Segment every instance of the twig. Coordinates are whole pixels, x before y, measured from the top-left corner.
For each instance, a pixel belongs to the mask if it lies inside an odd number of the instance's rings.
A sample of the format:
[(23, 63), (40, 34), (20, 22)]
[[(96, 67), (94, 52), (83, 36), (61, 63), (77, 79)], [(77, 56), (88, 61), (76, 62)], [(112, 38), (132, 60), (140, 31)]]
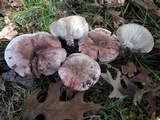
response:
[(63, 0), (64, 3), (76, 16), (77, 14), (72, 8), (66, 1), (67, 0)]

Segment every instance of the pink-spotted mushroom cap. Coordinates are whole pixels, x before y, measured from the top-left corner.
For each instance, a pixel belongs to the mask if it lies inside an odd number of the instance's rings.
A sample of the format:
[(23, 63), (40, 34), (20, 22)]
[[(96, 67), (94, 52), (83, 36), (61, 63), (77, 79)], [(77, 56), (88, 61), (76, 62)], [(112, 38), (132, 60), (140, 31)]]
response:
[(101, 70), (99, 64), (94, 60), (88, 56), (84, 54), (80, 53), (74, 53), (67, 57), (66, 59), (62, 65), (59, 69), (58, 71), (59, 75), (65, 86), (67, 86), (71, 88), (72, 89), (79, 91), (83, 91), (88, 89), (95, 84), (98, 80), (100, 76), (101, 72)]
[(111, 34), (111, 32), (105, 29), (101, 28), (97, 28), (95, 29), (90, 31), (87, 37), (82, 38), (78, 43), (79, 47), (79, 51), (82, 53), (86, 54), (92, 58), (95, 59), (99, 58), (97, 59), (102, 62), (106, 62), (110, 61), (114, 59), (118, 56), (119, 52), (119, 48), (120, 44), (117, 37), (113, 34)]
[(154, 45), (154, 41), (153, 37), (149, 31), (144, 27), (140, 25), (132, 23), (128, 23), (130, 24), (125, 24), (119, 27), (116, 32), (117, 36), (123, 47), (127, 47), (133, 52), (147, 53), (151, 51)]
[(53, 22), (50, 26), (50, 31), (52, 35), (56, 37), (60, 37), (61, 39), (65, 40), (68, 45), (70, 46), (74, 46), (74, 39), (78, 39), (77, 40), (82, 38), (86, 36), (87, 36), (87, 35), (89, 31), (88, 24), (85, 19), (84, 17), (76, 15), (74, 15), (72, 16), (64, 17), (59, 19), (59, 20)]
[[(61, 62), (62, 62), (65, 60), (66, 56), (66, 52), (62, 47), (61, 49), (61, 44), (59, 40), (48, 33), (46, 32), (38, 32), (36, 33), (30, 34), (26, 34), (18, 36), (11, 40), (9, 44), (7, 46), (5, 50), (4, 59), (5, 57), (6, 62), (10, 68), (15, 70), (19, 75), (23, 77), (29, 75), (33, 75), (33, 70), (35, 73), (35, 69), (39, 74), (50, 75), (57, 71), (60, 66)], [(34, 65), (33, 63), (34, 60)]]

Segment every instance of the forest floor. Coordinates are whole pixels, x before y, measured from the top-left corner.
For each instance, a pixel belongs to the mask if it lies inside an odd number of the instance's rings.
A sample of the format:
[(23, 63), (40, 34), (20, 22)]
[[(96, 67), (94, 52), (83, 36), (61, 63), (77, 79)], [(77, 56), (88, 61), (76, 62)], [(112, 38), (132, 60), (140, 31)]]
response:
[[(116, 3), (108, 3), (106, 2), (94, 4), (94, 0), (65, 0), (61, 1), (57, 0), (10, 0), (12, 1), (2, 0), (0, 2), (0, 77), (0, 120), (21, 120), (19, 119), (29, 120), (33, 119), (40, 120), (53, 120), (56, 118), (68, 120), (74, 116), (70, 110), (77, 109), (77, 115), (74, 119), (81, 119), (81, 114), (83, 114), (83, 119), (86, 120), (160, 120), (160, 0), (127, 0), (122, 4)], [(52, 22), (59, 19), (71, 15), (80, 15), (85, 18), (89, 25), (89, 29), (92, 30), (95, 28), (104, 28), (110, 31), (114, 34), (116, 34), (116, 30), (123, 24), (131, 23), (135, 23), (143, 26), (149, 30), (153, 36), (154, 40), (154, 46), (151, 52), (147, 53), (136, 53), (129, 51), (122, 51), (117, 58), (109, 62), (101, 62), (97, 60), (101, 68), (102, 74), (98, 82), (92, 87), (90, 89), (83, 92), (84, 96), (79, 95), (78, 97), (79, 92), (71, 90), (56, 82), (60, 79), (57, 72), (49, 76), (42, 76), (38, 79), (25, 78), (21, 77), (8, 67), (4, 58), (4, 52), (7, 45), (15, 36), (42, 31), (50, 32), (49, 27)], [(55, 98), (59, 100), (57, 109), (52, 108), (47, 112), (49, 106), (52, 106), (52, 102), (48, 102), (47, 106), (45, 100), (50, 97)], [(68, 55), (79, 52), (78, 50), (78, 46), (72, 47), (66, 45), (62, 47), (66, 49)], [(97, 111), (88, 111), (87, 107), (80, 111), (76, 105), (83, 104), (83, 100)], [(61, 101), (70, 105), (69, 108), (59, 107)], [(121, 68), (125, 66), (128, 70), (128, 74), (124, 74)], [(55, 88), (48, 88), (51, 82), (57, 85)], [(104, 76), (109, 74), (111, 74), (109, 82)], [(102, 105), (101, 109), (98, 111), (95, 105)], [(129, 72), (133, 72), (135, 76), (129, 77), (128, 75)], [(53, 95), (49, 95), (49, 90), (53, 90)], [(137, 72), (130, 71), (134, 67)], [(34, 112), (34, 105), (38, 106)], [(76, 95), (79, 100), (73, 102), (76, 98)], [(57, 88), (60, 91), (55, 94)], [(28, 111), (32, 111), (35, 115), (35, 116)], [(34, 92), (41, 89), (41, 92)], [(91, 102), (96, 103), (92, 106)], [(110, 97), (112, 92), (114, 95)], [(113, 0), (105, 0), (108, 1), (115, 1)], [(122, 80), (123, 76), (126, 78)], [(130, 82), (126, 82), (127, 79)], [(116, 81), (114, 83), (110, 81)], [(120, 84), (117, 88), (117, 84)], [(58, 114), (62, 112), (62, 115)], [(38, 101), (39, 104), (35, 103)], [(120, 78), (118, 75), (120, 73)], [(57, 114), (61, 116), (56, 116)]]

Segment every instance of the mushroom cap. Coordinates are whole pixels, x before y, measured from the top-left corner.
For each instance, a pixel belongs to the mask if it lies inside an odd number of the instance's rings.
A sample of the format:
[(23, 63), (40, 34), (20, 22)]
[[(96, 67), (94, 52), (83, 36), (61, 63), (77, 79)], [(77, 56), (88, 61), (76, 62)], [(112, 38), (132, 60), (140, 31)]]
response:
[(76, 53), (72, 54), (68, 57), (66, 59), (62, 65), (59, 69), (58, 72), (60, 77), (64, 84), (65, 85), (75, 90), (79, 91), (83, 91), (88, 89), (95, 84), (98, 80), (100, 76), (101, 72), (101, 70), (99, 64), (94, 60), (88, 56), (84, 54), (80, 53)]
[(128, 47), (131, 51), (143, 53), (147, 53), (151, 51), (154, 45), (154, 41), (153, 37), (149, 31), (144, 27), (140, 25), (132, 23), (128, 24), (125, 24), (119, 27), (116, 32), (118, 38), (122, 44), (122, 46)]
[(50, 31), (52, 35), (56, 37), (60, 37), (65, 40), (67, 36), (72, 36), (74, 40), (75, 39), (80, 39), (88, 34), (89, 28), (88, 29), (88, 24), (85, 19), (84, 17), (76, 15), (72, 15), (74, 16), (70, 16), (61, 18), (58, 20), (54, 22), (50, 25)]
[[(34, 58), (37, 58), (37, 64), (36, 69), (38, 69), (38, 73), (39, 72), (45, 75), (53, 74), (56, 71), (54, 70), (58, 70), (57, 66), (55, 65), (57, 63), (60, 68), (59, 62), (65, 61), (64, 60), (66, 56), (66, 52), (62, 47), (61, 49), (61, 44), (59, 40), (48, 33), (46, 32), (36, 32), (38, 33), (30, 34), (26, 34), (18, 36), (11, 40), (9, 44), (7, 46), (5, 50), (4, 59), (5, 57), (6, 62), (10, 68), (15, 70), (19, 75), (23, 77), (27, 75), (32, 75), (31, 66), (32, 66), (31, 63)], [(39, 67), (43, 60), (44, 63), (42, 64), (46, 63), (45, 67)], [(63, 57), (58, 57), (56, 60), (55, 58), (58, 54)], [(60, 54), (54, 49), (60, 50)], [(43, 72), (48, 70), (45, 69), (49, 69), (49, 72)], [(52, 64), (49, 63), (52, 62)], [(55, 68), (54, 68), (55, 66), (57, 67)]]
[(114, 59), (118, 56), (119, 52), (119, 48), (120, 44), (117, 37), (109, 31), (105, 29), (101, 28), (97, 28), (89, 32), (88, 36), (83, 38), (78, 41), (79, 49), (79, 51), (83, 53), (88, 55), (89, 56), (94, 59), (98, 59), (97, 58), (102, 62), (110, 61)]
[(60, 48), (49, 48), (45, 50), (40, 54), (39, 53), (38, 60), (38, 65), (37, 67), (38, 71), (41, 71), (39, 72), (45, 75), (50, 75), (57, 71), (61, 65), (61, 64), (65, 59), (67, 55), (66, 51), (64, 50), (66, 49)]

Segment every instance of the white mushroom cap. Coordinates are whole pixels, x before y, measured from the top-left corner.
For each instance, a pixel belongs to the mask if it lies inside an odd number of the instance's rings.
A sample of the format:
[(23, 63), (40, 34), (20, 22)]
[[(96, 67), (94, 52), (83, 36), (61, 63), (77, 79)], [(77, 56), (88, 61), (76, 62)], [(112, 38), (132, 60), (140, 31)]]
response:
[[(9, 44), (7, 46), (5, 50), (5, 52), (4, 57), (6, 62), (9, 67), (13, 69), (17, 72), (18, 72), (19, 75), (23, 76), (27, 75), (31, 75), (32, 74), (30, 68), (30, 60), (25, 58), (29, 58), (33, 56), (33, 52), (30, 51), (33, 51), (33, 45), (32, 45), (30, 40), (29, 40), (31, 36), (31, 34), (26, 34), (18, 36), (11, 40)], [(23, 49), (20, 49), (18, 48), (22, 46), (18, 44), (24, 43), (23, 44)], [(20, 41), (24, 40), (23, 41), (23, 42)], [(25, 52), (23, 51), (24, 49), (25, 51)]]
[(64, 84), (65, 85), (75, 90), (82, 91), (89, 89), (89, 88), (97, 82), (100, 76), (101, 72), (101, 70), (99, 64), (94, 60), (88, 56), (84, 54), (80, 53), (75, 53), (73, 54), (72, 54), (68, 57), (66, 59), (62, 65), (59, 69), (58, 72), (60, 77)]
[(69, 45), (73, 44), (73, 40), (76, 39), (80, 39), (87, 35), (89, 30), (88, 25), (88, 24), (85, 19), (84, 17), (76, 15), (72, 15), (74, 16), (70, 16), (62, 18), (61, 18), (58, 20), (54, 22), (50, 25), (50, 31), (52, 35), (56, 37), (60, 37), (65, 40), (66, 40), (67, 44)]
[(36, 63), (37, 64), (33, 66), (36, 67), (38, 73), (46, 75), (48, 75), (52, 74), (56, 71), (57, 71), (60, 66), (60, 64), (66, 57), (66, 52), (62, 47), (61, 49), (61, 44), (59, 40), (50, 34), (46, 32), (36, 32), (38, 33), (30, 34), (26, 34), (18, 36), (11, 40), (9, 44), (7, 46), (5, 50), (4, 59), (5, 57), (6, 62), (10, 68), (15, 70), (19, 75), (23, 77), (27, 75), (32, 75), (32, 72), (31, 67), (33, 67), (32, 65), (32, 61), (35, 57), (37, 59)]
[(151, 51), (154, 45), (154, 41), (153, 37), (149, 31), (144, 27), (140, 25), (132, 23), (128, 24), (125, 24), (119, 27), (116, 32), (118, 38), (122, 44), (122, 46), (128, 47), (131, 51), (143, 53), (147, 53)]

